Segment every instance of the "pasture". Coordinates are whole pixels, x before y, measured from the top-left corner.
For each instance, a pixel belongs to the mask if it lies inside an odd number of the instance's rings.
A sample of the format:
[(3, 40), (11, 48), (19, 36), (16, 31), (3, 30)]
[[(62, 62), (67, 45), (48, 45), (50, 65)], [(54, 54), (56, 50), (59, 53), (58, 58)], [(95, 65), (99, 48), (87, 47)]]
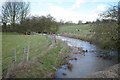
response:
[[(62, 58), (64, 55), (59, 54), (60, 52), (63, 53), (67, 53), (67, 47), (63, 46), (64, 44), (59, 41), (58, 40), (56, 44), (52, 44), (51, 39), (44, 35), (20, 35), (16, 34), (12, 35), (8, 35), (8, 33), (3, 33), (2, 38), (2, 69), (4, 76), (9, 72), (11, 74), (17, 78), (21, 78), (19, 77), (26, 78), (24, 77), (29, 78), (34, 77), (32, 78), (39, 77), (50, 77), (50, 74), (54, 74), (52, 73), (56, 70), (53, 68), (57, 67), (56, 68), (60, 66), (61, 65), (63, 61)], [(29, 60), (27, 63), (25, 59), (24, 63), (21, 65), (26, 65), (27, 67), (27, 69), (24, 69), (22, 66), (22, 69), (19, 69), (20, 66), (19, 66), (22, 61), (23, 53), (24, 52), (23, 48), (28, 46), (29, 44), (30, 46), (29, 56)], [(14, 71), (14, 75), (11, 70), (9, 71), (9, 68), (11, 68), (13, 63), (14, 57), (14, 49), (16, 49), (16, 63), (17, 65), (15, 69), (14, 67), (13, 73)]]
[(63, 25), (59, 26), (59, 29), (58, 34), (65, 36), (70, 37), (76, 38), (88, 41), (91, 41), (92, 38), (94, 34), (95, 33), (91, 30), (93, 30), (93, 26), (90, 24), (82, 24), (80, 25)]
[(99, 46), (100, 47), (104, 49), (116, 49), (117, 46), (116, 46), (118, 34), (117, 31), (118, 26), (116, 22), (110, 22), (112, 23), (106, 22), (107, 23), (100, 22), (102, 23), (97, 24), (99, 23), (95, 24), (97, 23), (88, 24), (74, 25), (65, 25), (59, 26), (59, 29), (58, 34), (69, 37), (77, 38), (83, 40), (88, 41)]

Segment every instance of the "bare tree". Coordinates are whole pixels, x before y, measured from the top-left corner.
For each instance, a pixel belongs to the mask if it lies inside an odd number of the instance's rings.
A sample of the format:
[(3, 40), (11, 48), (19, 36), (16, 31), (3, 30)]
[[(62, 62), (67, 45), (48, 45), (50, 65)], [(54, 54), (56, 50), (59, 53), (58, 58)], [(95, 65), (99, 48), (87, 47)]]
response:
[(118, 5), (114, 6), (111, 6), (108, 10), (101, 14), (100, 15), (102, 18), (107, 19), (118, 20)]
[(23, 2), (21, 2), (21, 8), (20, 19), (20, 23), (24, 22), (22, 21), (25, 20), (29, 12), (30, 7), (30, 3), (28, 2), (29, 3)]
[(24, 20), (28, 14), (29, 10), (29, 3), (23, 2), (5, 2), (5, 3), (2, 7), (2, 22), (3, 24), (10, 23), (13, 25), (16, 23), (19, 23), (23, 21), (21, 20)]

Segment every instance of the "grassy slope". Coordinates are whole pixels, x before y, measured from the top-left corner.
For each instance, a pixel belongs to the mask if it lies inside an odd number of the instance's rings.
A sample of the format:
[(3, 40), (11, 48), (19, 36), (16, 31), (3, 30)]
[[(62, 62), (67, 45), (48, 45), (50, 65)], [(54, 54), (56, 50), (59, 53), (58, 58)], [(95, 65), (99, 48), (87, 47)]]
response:
[[(84, 40), (91, 41), (92, 38), (94, 33), (92, 31), (93, 26), (89, 25), (91, 24), (86, 24), (84, 25), (64, 25), (60, 26), (60, 28), (58, 32), (60, 35), (68, 36), (71, 37), (78, 38)], [(79, 31), (78, 32), (78, 30), (79, 30)]]
[(100, 47), (104, 49), (109, 49), (116, 48), (115, 41), (116, 43), (117, 34), (116, 27), (117, 29), (117, 24), (115, 23), (102, 23), (98, 24), (92, 24), (76, 25), (64, 25), (60, 26), (60, 28), (58, 32), (60, 35), (64, 35), (65, 36), (77, 38), (79, 39), (88, 41), (94, 44), (95, 43)]
[[(62, 55), (60, 56), (58, 56), (59, 52), (63, 51), (61, 52), (63, 53), (67, 52), (67, 48), (63, 47), (62, 48), (63, 44), (62, 43), (58, 41), (54, 46), (57, 46), (55, 47), (49, 47), (49, 46), (51, 43), (50, 39), (48, 37), (40, 35), (26, 35), (28, 36), (24, 35), (6, 35), (4, 34), (2, 38), (2, 46), (3, 44), (2, 49), (2, 61), (3, 59), (2, 67), (4, 68), (2, 68), (4, 72), (6, 71), (9, 66), (11, 66), (13, 58), (13, 51), (16, 47), (17, 53), (17, 63), (18, 65), (21, 61), (22, 60), (23, 48), (28, 46), (28, 43), (30, 43), (30, 47), (29, 62), (25, 63), (27, 64), (27, 70), (22, 68), (22, 71), (16, 68), (15, 73), (17, 74), (14, 74), (16, 78), (17, 77), (29, 77), (27, 78), (32, 77), (51, 77), (47, 75), (50, 73), (51, 71), (51, 73), (55, 71), (52, 67), (51, 65), (53, 65), (55, 67), (59, 67), (61, 65), (62, 61)], [(40, 63), (42, 62), (43, 64)], [(33, 66), (30, 66), (31, 65)]]
[[(16, 77), (18, 78), (22, 77), (27, 78), (31, 77), (29, 78), (45, 78), (54, 76), (54, 72), (57, 71), (54, 69), (60, 67), (60, 65), (64, 62), (63, 57), (63, 56), (68, 55), (64, 53), (67, 53), (67, 48), (66, 50), (65, 45), (63, 48), (63, 44), (59, 42), (55, 44), (57, 45), (56, 47), (47, 49), (45, 52), (43, 52), (39, 55), (33, 60), (32, 60), (30, 65), (28, 63), (27, 66), (27, 70), (23, 69), (21, 69), (25, 71), (24, 72), (20, 70), (16, 71), (16, 75), (17, 73)], [(30, 66), (31, 64), (33, 66)], [(65, 54), (62, 54), (63, 53)]]
[[(17, 61), (18, 61), (22, 60), (23, 48), (28, 46), (28, 43), (30, 43), (30, 55), (29, 53), (30, 57), (30, 58), (35, 55), (38, 55), (40, 52), (45, 46), (46, 45), (48, 45), (46, 43), (47, 39), (46, 41), (45, 36), (31, 36), (27, 35), (29, 36), (21, 35), (3, 35), (2, 39), (3, 38), (2, 46), (3, 44), (2, 48), (3, 47), (2, 49), (3, 53), (2, 57), (3, 59), (4, 64), (3, 62), (3, 68), (6, 68), (6, 64), (8, 67), (9, 63), (10, 65), (13, 59), (13, 55), (15, 47), (17, 51)], [(34, 51), (34, 55), (33, 53)]]

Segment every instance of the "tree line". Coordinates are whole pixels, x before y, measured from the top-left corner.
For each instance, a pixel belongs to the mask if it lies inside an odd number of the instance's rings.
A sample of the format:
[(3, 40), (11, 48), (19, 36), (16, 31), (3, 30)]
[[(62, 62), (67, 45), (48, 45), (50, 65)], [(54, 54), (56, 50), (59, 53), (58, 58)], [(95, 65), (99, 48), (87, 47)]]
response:
[(58, 22), (49, 14), (46, 16), (29, 16), (30, 8), (30, 3), (28, 2), (5, 2), (3, 6), (2, 4), (2, 13), (1, 17), (2, 25), (2, 31), (5, 32), (18, 32), (22, 33), (31, 32), (48, 33), (55, 33), (58, 29)]

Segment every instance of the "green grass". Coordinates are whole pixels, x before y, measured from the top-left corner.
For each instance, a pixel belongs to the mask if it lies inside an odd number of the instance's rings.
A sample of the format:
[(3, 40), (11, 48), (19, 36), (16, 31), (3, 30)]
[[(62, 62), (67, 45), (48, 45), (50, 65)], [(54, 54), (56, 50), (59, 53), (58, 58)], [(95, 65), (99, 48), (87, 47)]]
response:
[(26, 35), (28, 36), (24, 35), (3, 35), (2, 38), (2, 56), (3, 66), (3, 70), (7, 68), (12, 62), (14, 55), (13, 57), (14, 53), (14, 49), (16, 49), (17, 53), (16, 52), (17, 56), (17, 62), (20, 62), (22, 59), (23, 52), (23, 48), (28, 46), (29, 43), (30, 45), (30, 50), (29, 59), (30, 59), (35, 56), (36, 56), (41, 53), (42, 50), (45, 49), (46, 45), (48, 45), (47, 40), (45, 36), (34, 36)]
[[(59, 41), (55, 44), (53, 46), (55, 47), (50, 47), (51, 42), (50, 38), (46, 37), (48, 36), (38, 35), (16, 35), (16, 33), (10, 33), (15, 35), (9, 35), (8, 32), (6, 36), (6, 33), (3, 33), (2, 38), (2, 63), (3, 61), (2, 66), (3, 74), (6, 74), (6, 71), (12, 66), (10, 65), (14, 62), (12, 62), (14, 58), (14, 49), (16, 49), (17, 53), (17, 64), (18, 64), (22, 61), (23, 49), (23, 48), (28, 46), (29, 43), (30, 45), (29, 62), (25, 62), (27, 65), (27, 70), (19, 70), (17, 67), (14, 71), (15, 73), (15, 77), (21, 77), (22, 79), (22, 77), (26, 78), (24, 77), (30, 78), (35, 77), (33, 78), (38, 77), (51, 77), (47, 75), (50, 73), (52, 73), (56, 71), (52, 68), (51, 64), (52, 65), (57, 68), (62, 64), (63, 60), (62, 57), (65, 55), (61, 55), (60, 52), (65, 53), (67, 53), (68, 49), (63, 43)], [(45, 64), (41, 64), (41, 62), (43, 63)]]
[(22, 35), (22, 33), (12, 32), (3, 32), (2, 35)]
[(101, 23), (86, 24), (76, 25), (65, 25), (59, 26), (59, 29), (58, 34), (69, 37), (77, 38), (83, 40), (88, 41), (99, 46), (100, 48), (107, 49), (117, 49), (116, 46), (117, 48), (116, 43), (118, 34), (117, 32), (117, 28), (118, 26), (116, 22), (107, 23), (103, 22), (99, 22)]
[(84, 40), (90, 41), (93, 36), (93, 32), (92, 31), (93, 26), (92, 26), (89, 24), (85, 24), (83, 25), (65, 25), (59, 26), (59, 29), (58, 34), (70, 37), (78, 38)]
[[(80, 34), (90, 34), (89, 30), (90, 31), (91, 30), (91, 26), (89, 24), (87, 25), (63, 25), (58, 28), (60, 28), (58, 32), (59, 33), (67, 33)], [(79, 30), (79, 31), (78, 32), (78, 30)]]
[[(46, 52), (40, 53), (43, 54), (37, 57), (36, 58), (33, 63), (34, 64), (31, 64), (35, 66), (29, 67), (28, 68), (26, 71), (22, 72), (20, 70), (17, 72), (15, 73), (17, 73), (16, 77), (19, 78), (21, 77), (30, 78), (28, 77), (33, 78), (48, 78), (49, 77), (50, 78), (52, 73), (53, 76), (55, 71), (57, 71), (52, 67), (54, 66), (56, 68), (60, 67), (60, 65), (64, 62), (63, 57), (63, 56), (67, 55), (67, 51), (68, 53), (67, 48), (68, 47), (63, 46), (64, 44), (60, 42), (56, 43), (57, 46), (51, 49)], [(64, 55), (60, 53), (60, 52), (64, 52)]]

